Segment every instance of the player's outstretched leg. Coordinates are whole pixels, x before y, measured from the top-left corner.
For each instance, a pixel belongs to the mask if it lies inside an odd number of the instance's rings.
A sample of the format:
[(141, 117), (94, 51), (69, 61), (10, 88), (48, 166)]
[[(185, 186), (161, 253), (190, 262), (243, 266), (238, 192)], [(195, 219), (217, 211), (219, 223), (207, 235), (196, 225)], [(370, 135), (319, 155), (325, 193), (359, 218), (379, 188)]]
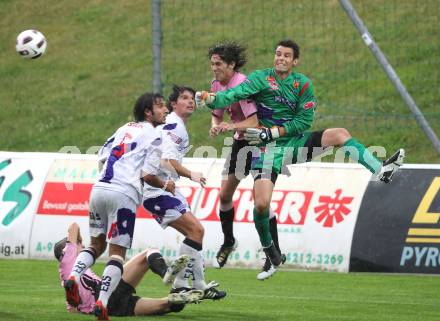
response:
[(389, 158), (383, 162), (381, 170), (377, 177), (383, 182), (387, 183), (391, 182), (392, 178), (399, 168), (403, 163), (405, 155), (405, 153), (404, 149), (399, 149)]

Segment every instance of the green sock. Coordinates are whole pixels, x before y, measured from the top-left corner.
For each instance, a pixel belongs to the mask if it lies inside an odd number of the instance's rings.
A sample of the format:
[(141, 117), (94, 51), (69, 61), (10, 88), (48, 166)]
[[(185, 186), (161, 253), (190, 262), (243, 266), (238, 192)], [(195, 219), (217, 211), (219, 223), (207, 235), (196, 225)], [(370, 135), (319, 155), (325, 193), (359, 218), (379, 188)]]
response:
[(269, 209), (265, 210), (262, 214), (257, 212), (254, 208), (253, 213), (254, 224), (259, 235), (260, 241), (263, 247), (267, 247), (271, 245), (272, 241), (272, 238), (270, 233), (269, 222)]
[(348, 153), (349, 157), (354, 160), (361, 164), (374, 174), (377, 174), (380, 170), (382, 166), (382, 162), (377, 159), (368, 149), (366, 149), (364, 145), (360, 143), (354, 138), (350, 138), (349, 140), (345, 142), (342, 148), (349, 147), (355, 148), (358, 152), (358, 158), (350, 154), (349, 149), (345, 151)]

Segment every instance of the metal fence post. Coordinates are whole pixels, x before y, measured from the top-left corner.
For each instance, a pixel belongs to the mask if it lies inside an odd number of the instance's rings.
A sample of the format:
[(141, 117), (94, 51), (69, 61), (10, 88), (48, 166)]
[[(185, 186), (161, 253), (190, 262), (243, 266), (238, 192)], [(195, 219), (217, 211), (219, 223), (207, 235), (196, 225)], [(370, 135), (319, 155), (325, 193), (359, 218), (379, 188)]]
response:
[(161, 40), (162, 36), (161, 21), (161, 4), (160, 0), (152, 0), (152, 40), (153, 62), (153, 91), (157, 93), (161, 93), (162, 88), (161, 77)]

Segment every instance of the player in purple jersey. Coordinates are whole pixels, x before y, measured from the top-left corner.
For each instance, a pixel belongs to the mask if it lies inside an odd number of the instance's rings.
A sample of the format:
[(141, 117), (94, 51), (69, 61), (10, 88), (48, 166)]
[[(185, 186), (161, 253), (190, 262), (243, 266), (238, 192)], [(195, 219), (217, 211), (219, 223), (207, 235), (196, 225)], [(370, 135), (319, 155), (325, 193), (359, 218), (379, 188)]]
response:
[[(89, 247), (82, 250), (77, 257), (68, 278), (64, 283), (67, 301), (73, 306), (77, 307), (81, 303), (78, 288), (82, 274), (86, 271), (105, 250), (109, 242), (109, 254), (110, 258), (103, 272), (101, 286), (98, 299), (95, 304), (95, 314), (99, 320), (108, 320), (106, 307), (112, 292), (116, 289), (123, 274), (126, 249), (131, 247), (136, 217), (136, 211), (142, 199), (142, 185), (143, 169), (149, 156), (157, 149), (161, 141), (154, 128), (165, 121), (168, 109), (161, 94), (145, 93), (136, 102), (133, 112), (135, 120), (120, 127), (102, 148), (99, 154), (100, 161), (104, 163), (99, 180), (93, 186), (90, 198), (89, 213), (89, 226), (91, 238)], [(167, 182), (156, 181), (149, 184), (159, 184), (159, 188), (174, 191), (174, 182)]]
[[(163, 229), (169, 226), (186, 236), (179, 247), (179, 255), (187, 254), (190, 258), (190, 262), (186, 268), (176, 275), (173, 285), (172, 292), (188, 291), (191, 287), (204, 291), (204, 299), (218, 300), (226, 297), (226, 292), (216, 289), (220, 285), (214, 281), (205, 284), (204, 264), (202, 251), (204, 232), (204, 228), (191, 210), (184, 195), (177, 188), (173, 194), (145, 183), (143, 205), (153, 216)], [(206, 183), (206, 179), (201, 172), (192, 171), (181, 164), (189, 148), (189, 138), (186, 127), (186, 123), (195, 110), (194, 95), (194, 90), (189, 87), (174, 85), (168, 101), (169, 107), (172, 111), (167, 117), (166, 124), (157, 128), (161, 131), (162, 142), (160, 149), (161, 153), (156, 155), (160, 161), (150, 158), (152, 162), (146, 172), (164, 180), (176, 181), (182, 176), (188, 178), (204, 187)], [(160, 163), (159, 167), (154, 165)]]
[[(214, 267), (221, 268), (225, 265), (229, 256), (236, 248), (238, 244), (233, 232), (234, 211), (233, 198), (234, 193), (241, 180), (249, 175), (252, 159), (252, 151), (249, 151), (249, 144), (244, 138), (243, 133), (246, 128), (258, 127), (257, 108), (255, 102), (248, 98), (232, 104), (224, 109), (217, 109), (212, 111), (212, 125), (209, 135), (214, 136), (229, 131), (234, 131), (233, 143), (222, 173), (223, 177), (220, 190), (220, 196), (219, 215), (224, 236), (224, 241), (212, 263)], [(235, 87), (244, 81), (247, 77), (238, 70), (246, 64), (245, 48), (234, 42), (217, 43), (208, 49), (208, 53), (214, 78), (211, 85), (211, 91), (213, 93)], [(276, 247), (280, 251), (278, 240), (277, 219), (275, 212), (270, 211), (270, 231)], [(262, 270), (257, 276), (257, 280), (263, 280), (271, 276), (276, 270), (267, 257)], [(229, 116), (230, 122), (224, 122), (224, 114), (225, 110)]]
[[(138, 254), (128, 261), (124, 266), (124, 272), (120, 281), (116, 289), (110, 297), (107, 308), (109, 316), (139, 316), (163, 314), (171, 312), (177, 312), (181, 311), (186, 303), (198, 302), (203, 296), (203, 291), (196, 290), (184, 293), (172, 294), (164, 298), (146, 298), (137, 296), (135, 289), (149, 269), (160, 277), (164, 277), (167, 271), (167, 266), (164, 259), (157, 249), (148, 249)], [(54, 247), (54, 254), (59, 263), (59, 273), (62, 286), (69, 275), (77, 256), (84, 247), (78, 224), (74, 223), (69, 225), (67, 237), (56, 243)], [(67, 311), (89, 314), (94, 311), (96, 298), (98, 297), (102, 281), (90, 268), (82, 274), (79, 284), (79, 294), (82, 302), (76, 307), (71, 306), (67, 301)], [(187, 265), (188, 257), (183, 256), (174, 261), (171, 266), (175, 274)]]

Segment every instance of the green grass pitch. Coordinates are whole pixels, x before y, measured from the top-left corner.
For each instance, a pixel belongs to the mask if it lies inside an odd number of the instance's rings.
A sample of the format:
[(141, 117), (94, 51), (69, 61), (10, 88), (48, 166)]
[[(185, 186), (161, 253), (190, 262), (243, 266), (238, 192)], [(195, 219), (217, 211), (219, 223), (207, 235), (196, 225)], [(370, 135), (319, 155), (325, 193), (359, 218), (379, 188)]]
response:
[[(356, 273), (345, 274), (322, 272), (301, 272), (281, 270), (272, 278), (263, 282), (256, 280), (257, 270), (243, 269), (230, 269), (216, 270), (209, 268), (206, 272), (208, 280), (216, 279), (229, 294), (224, 300), (217, 302), (204, 301), (200, 304), (187, 306), (181, 313), (155, 317), (111, 318), (113, 320), (143, 320), (250, 321), (289, 321), (293, 320), (310, 321), (330, 320), (377, 321), (428, 321), (440, 320), (440, 280), (438, 276)], [(0, 321), (13, 320), (95, 320), (91, 315), (70, 314), (66, 311), (63, 290), (60, 285), (56, 261), (20, 260), (0, 260)], [(157, 276), (148, 272), (137, 290), (140, 296), (156, 297), (167, 296), (168, 290)], [(103, 263), (98, 263), (95, 269), (97, 273), (102, 273)]]

